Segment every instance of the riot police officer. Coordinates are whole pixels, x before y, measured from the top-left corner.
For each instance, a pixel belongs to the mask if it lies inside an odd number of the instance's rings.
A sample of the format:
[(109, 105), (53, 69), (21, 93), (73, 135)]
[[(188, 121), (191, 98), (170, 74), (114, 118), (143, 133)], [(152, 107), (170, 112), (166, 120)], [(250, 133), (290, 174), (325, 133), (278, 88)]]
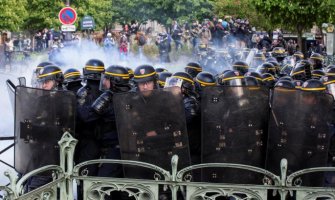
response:
[(39, 84), (39, 88), (46, 90), (63, 90), (62, 84), (64, 80), (64, 76), (60, 68), (54, 65), (48, 65), (41, 69), (41, 70), (38, 76), (38, 78), (37, 80)]
[(305, 81), (312, 78), (312, 72), (311, 67), (308, 61), (301, 60), (294, 68), (291, 72), (290, 75), (294, 80), (300, 80)]
[(317, 70), (319, 69), (321, 70), (326, 67), (323, 63), (324, 59), (322, 55), (318, 53), (313, 53), (310, 57), (310, 61), (312, 65), (313, 70)]
[(293, 58), (295, 62), (296, 63), (297, 63), (304, 59), (304, 54), (302, 52), (298, 51), (297, 51), (293, 54)]
[(82, 87), (82, 83), (81, 85), (82, 80), (81, 76), (80, 71), (74, 68), (70, 68), (64, 72), (64, 86), (65, 86), (67, 90), (72, 91), (75, 93)]
[(247, 77), (245, 76), (253, 77), (257, 80), (258, 84), (259, 85), (263, 85), (263, 80), (262, 75), (256, 72), (248, 72), (243, 76)]
[(276, 79), (275, 78), (272, 74), (266, 73), (265, 73), (261, 75), (262, 77), (262, 81), (264, 85), (270, 88), (273, 88), (274, 87), (276, 83)]
[[(32, 159), (34, 163), (37, 159), (40, 165), (47, 164), (56, 163), (56, 159), (59, 153), (54, 147), (56, 142), (60, 139), (58, 136), (60, 133), (55, 129), (54, 125), (56, 122), (58, 127), (68, 127), (71, 122), (61, 118), (65, 116), (64, 113), (69, 113), (69, 110), (63, 109), (62, 107), (58, 107), (55, 102), (62, 102), (57, 104), (66, 106), (71, 105), (67, 98), (63, 98), (62, 93), (54, 93), (51, 95), (47, 92), (43, 92), (41, 97), (39, 96), (36, 103), (38, 106), (38, 108), (34, 114), (35, 118), (31, 120), (32, 122), (30, 130), (34, 130), (34, 132), (30, 138), (36, 145), (41, 145), (40, 149), (50, 154), (47, 161), (42, 155), (38, 155), (42, 152), (32, 152)], [(63, 89), (62, 85), (64, 78), (63, 74), (60, 68), (54, 65), (46, 65), (38, 71), (37, 81), (33, 81), (38, 83), (37, 87), (46, 90), (62, 91)], [(27, 190), (30, 191), (52, 181), (52, 177), (49, 174), (44, 173), (32, 176), (27, 182)], [(47, 131), (51, 131), (49, 140), (44, 140), (41, 138), (41, 134), (48, 134)], [(23, 128), (20, 132), (24, 132)], [(38, 167), (43, 167), (41, 166), (35, 166)]]
[[(91, 118), (97, 118), (101, 131), (101, 135), (99, 141), (98, 141), (101, 153), (100, 154), (100, 158), (115, 159), (121, 159), (117, 132), (112, 99), (113, 98), (113, 94), (118, 93), (127, 92), (131, 90), (129, 83), (129, 75), (128, 71), (125, 67), (117, 65), (112, 65), (105, 70), (101, 77), (100, 86), (100, 90), (105, 91), (93, 102), (91, 107), (94, 112), (95, 113), (91, 113)], [(98, 176), (109, 177), (122, 177), (122, 170), (119, 165), (111, 164), (102, 164), (98, 170)]]
[(171, 46), (170, 41), (167, 34), (165, 33), (160, 33), (159, 36), (156, 41), (156, 45), (157, 45), (159, 49), (160, 61), (162, 63), (167, 63), (171, 62), (169, 54), (171, 50)]
[(284, 59), (287, 55), (287, 54), (286, 50), (282, 47), (275, 47), (272, 51), (272, 56), (276, 58), (278, 62), (278, 63), (282, 63)]
[(172, 73), (170, 72), (162, 72), (158, 74), (158, 83), (160, 88), (164, 88), (166, 81), (167, 78), (172, 76)]
[(269, 73), (273, 75), (274, 77), (276, 74), (276, 68), (273, 66), (274, 65), (268, 62), (266, 62), (264, 63), (259, 66), (258, 67), (256, 71), (261, 74), (265, 73)]
[(156, 73), (158, 74), (162, 72), (167, 72), (168, 70), (164, 68), (160, 67), (159, 67), (155, 69)]
[(39, 63), (35, 69), (34, 68), (31, 80), (31, 86), (33, 87), (37, 87), (37, 81), (36, 83), (39, 73), (40, 75), (40, 72), (44, 67), (49, 65), (53, 65), (53, 63), (49, 62), (41, 62), (43, 63)]
[(201, 71), (202, 73), (202, 68), (199, 63), (194, 62), (190, 62), (190, 64), (189, 62), (185, 68), (185, 72), (192, 76), (194, 79)]
[[(97, 59), (89, 59), (86, 63), (83, 69), (84, 82), (87, 84), (78, 90), (77, 95), (77, 115), (78, 119), (77, 124), (77, 129), (79, 142), (78, 145), (77, 162), (81, 162), (93, 159), (98, 159), (100, 149), (98, 141), (101, 136), (100, 134), (99, 125), (100, 122), (96, 116), (92, 117), (92, 113), (93, 111), (91, 107), (92, 103), (103, 93), (99, 89), (101, 75), (105, 70), (104, 63)], [(97, 175), (97, 166), (89, 166), (88, 171), (88, 175)]]
[(234, 62), (232, 66), (233, 70), (239, 71), (242, 75), (246, 74), (248, 71), (249, 67), (247, 63), (243, 61), (237, 61), (235, 62)]
[(222, 85), (231, 86), (240, 86), (245, 85), (245, 84), (244, 76), (238, 71), (226, 71), (226, 72), (219, 76), (218, 80), (218, 84)]
[(200, 97), (203, 89), (203, 88), (207, 87), (214, 86), (216, 85), (216, 81), (214, 75), (208, 72), (201, 72), (196, 76), (195, 80), (195, 84), (196, 92), (200, 94), (199, 95)]
[(195, 85), (191, 75), (185, 72), (177, 72), (172, 75), (171, 79), (177, 79), (181, 81), (181, 89), (183, 96), (183, 100), (185, 108), (185, 114), (189, 139), (189, 143), (192, 163), (195, 164), (200, 163), (201, 132), (200, 125), (201, 124), (200, 109), (199, 103), (197, 99), (197, 95), (195, 91)]
[(158, 85), (157, 80), (158, 82), (157, 74), (154, 68), (150, 65), (142, 65), (138, 67), (137, 67), (134, 72), (134, 81), (136, 85), (136, 90), (141, 92), (155, 90), (153, 89), (158, 89)]

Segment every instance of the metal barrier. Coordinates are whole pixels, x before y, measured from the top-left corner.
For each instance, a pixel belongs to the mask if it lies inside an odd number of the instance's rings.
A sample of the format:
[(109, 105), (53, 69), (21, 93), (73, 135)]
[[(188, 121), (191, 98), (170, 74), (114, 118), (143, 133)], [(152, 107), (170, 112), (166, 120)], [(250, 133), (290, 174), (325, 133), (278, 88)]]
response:
[[(169, 188), (172, 200), (176, 200), (178, 192), (183, 194), (185, 199), (190, 200), (213, 200), (219, 197), (231, 197), (228, 199), (257, 199), (261, 200), (272, 199), (274, 195), (278, 199), (284, 200), (288, 198), (300, 200), (325, 199), (335, 199), (335, 188), (319, 187), (310, 187), (302, 186), (297, 182), (293, 180), (305, 174), (316, 172), (335, 172), (335, 167), (322, 167), (302, 170), (287, 176), (287, 168), (288, 164), (286, 159), (282, 159), (280, 165), (281, 173), (280, 177), (266, 170), (251, 166), (227, 163), (213, 163), (194, 165), (177, 171), (178, 161), (178, 156), (173, 156), (171, 163), (171, 172), (154, 165), (142, 162), (123, 160), (113, 160), (109, 159), (93, 160), (81, 163), (73, 167), (73, 160), (74, 152), (77, 141), (69, 133), (65, 133), (59, 142), (60, 150), (60, 165), (50, 165), (35, 170), (25, 175), (19, 179), (15, 172), (6, 172), (5, 175), (10, 179), (10, 186), (0, 186), (0, 191), (3, 195), (0, 199), (6, 200), (23, 199), (51, 199), (72, 200), (75, 196), (73, 188), (73, 182), (79, 183), (83, 184), (83, 195), (85, 200), (102, 199), (114, 191), (123, 191), (128, 193), (129, 197), (138, 200), (145, 200), (147, 199), (158, 200), (162, 187), (166, 189)], [(264, 175), (264, 183), (260, 185), (227, 184), (223, 183), (211, 183), (191, 182), (189, 172), (196, 169), (210, 168), (208, 167), (223, 168), (230, 168), (246, 170)], [(124, 178), (98, 177), (87, 176), (87, 174), (79, 172), (87, 166), (93, 164), (98, 164), (100, 163), (115, 163), (146, 168), (156, 172), (153, 180), (144, 180)], [(47, 171), (53, 171), (53, 181), (30, 192), (25, 193), (24, 186), (25, 182), (31, 177)]]

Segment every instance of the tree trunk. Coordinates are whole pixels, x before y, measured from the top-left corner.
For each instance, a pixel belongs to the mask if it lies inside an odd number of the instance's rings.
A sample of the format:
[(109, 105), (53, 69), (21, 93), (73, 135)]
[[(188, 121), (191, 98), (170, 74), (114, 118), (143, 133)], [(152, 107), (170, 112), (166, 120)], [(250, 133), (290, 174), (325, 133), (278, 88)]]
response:
[[(303, 29), (301, 25), (297, 25), (297, 26), (298, 42), (297, 40), (298, 44), (298, 46), (297, 50), (301, 51), (305, 48), (303, 48), (302, 37), (303, 33)], [(304, 53), (303, 51), (302, 53)]]

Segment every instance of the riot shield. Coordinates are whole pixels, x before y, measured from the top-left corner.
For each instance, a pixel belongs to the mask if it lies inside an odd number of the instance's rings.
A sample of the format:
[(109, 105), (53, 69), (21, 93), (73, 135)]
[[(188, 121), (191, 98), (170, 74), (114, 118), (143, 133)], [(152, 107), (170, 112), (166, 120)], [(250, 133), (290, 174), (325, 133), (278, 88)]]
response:
[[(163, 168), (167, 170), (171, 170), (171, 159), (174, 154), (179, 156), (178, 168), (182, 168), (190, 165), (190, 156), (188, 142), (188, 137), (186, 129), (185, 114), (180, 88), (174, 87), (172, 88), (166, 88), (162, 90), (155, 90), (144, 92), (132, 92), (114, 95), (114, 104), (116, 120), (122, 159), (129, 160), (141, 161), (153, 164)], [(124, 172), (126, 177), (137, 178), (153, 179), (154, 175), (149, 171), (142, 169), (128, 167), (124, 166)]]
[(15, 157), (14, 166), (17, 171), (24, 174), (30, 171), (43, 166), (51, 164), (59, 164), (59, 153), (58, 142), (65, 131), (68, 131), (74, 134), (75, 116), (75, 109), (76, 101), (75, 96), (72, 92), (64, 91), (54, 91), (40, 90), (40, 89), (17, 86), (16, 88), (15, 103), (15, 135), (16, 141), (14, 149), (15, 153)]
[[(331, 134), (329, 125), (331, 122), (331, 118), (333, 106), (333, 97), (328, 94), (317, 92), (295, 90), (291, 90), (280, 88), (275, 88), (273, 96), (272, 109), (269, 124), (269, 132), (266, 161), (266, 169), (276, 174), (280, 175), (280, 160), (285, 157), (288, 161), (288, 175), (296, 171), (308, 168), (317, 167), (325, 167), (327, 163), (328, 146), (329, 140)], [(299, 178), (298, 182), (304, 185), (321, 185), (323, 181), (323, 174), (312, 174)]]
[(15, 95), (15, 91), (16, 87), (12, 81), (8, 79), (6, 82), (9, 99), (13, 110), (13, 114), (14, 113), (14, 109)]
[[(267, 88), (259, 87), (234, 86), (221, 87), (209, 87), (205, 88), (202, 97), (202, 163), (232, 163), (250, 165), (262, 168), (264, 166), (265, 146), (265, 140), (267, 133), (267, 127), (269, 111), (269, 92)], [(202, 171), (202, 180), (213, 182), (253, 183), (261, 181), (261, 177), (257, 174), (246, 171), (231, 169), (208, 168)]]

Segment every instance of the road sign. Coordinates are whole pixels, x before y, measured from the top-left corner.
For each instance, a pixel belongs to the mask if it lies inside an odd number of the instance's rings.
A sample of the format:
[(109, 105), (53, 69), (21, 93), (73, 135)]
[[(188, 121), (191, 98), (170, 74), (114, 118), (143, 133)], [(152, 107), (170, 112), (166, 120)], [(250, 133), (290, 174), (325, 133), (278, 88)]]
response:
[(63, 25), (69, 25), (73, 24), (76, 20), (77, 18), (77, 14), (75, 10), (73, 8), (69, 7), (65, 7), (61, 9), (58, 16), (60, 21)]
[(94, 29), (95, 27), (95, 25), (94, 18), (90, 16), (85, 16), (81, 21), (81, 30), (83, 30)]
[(76, 29), (75, 25), (62, 25), (61, 28), (62, 32), (75, 32), (76, 30)]

